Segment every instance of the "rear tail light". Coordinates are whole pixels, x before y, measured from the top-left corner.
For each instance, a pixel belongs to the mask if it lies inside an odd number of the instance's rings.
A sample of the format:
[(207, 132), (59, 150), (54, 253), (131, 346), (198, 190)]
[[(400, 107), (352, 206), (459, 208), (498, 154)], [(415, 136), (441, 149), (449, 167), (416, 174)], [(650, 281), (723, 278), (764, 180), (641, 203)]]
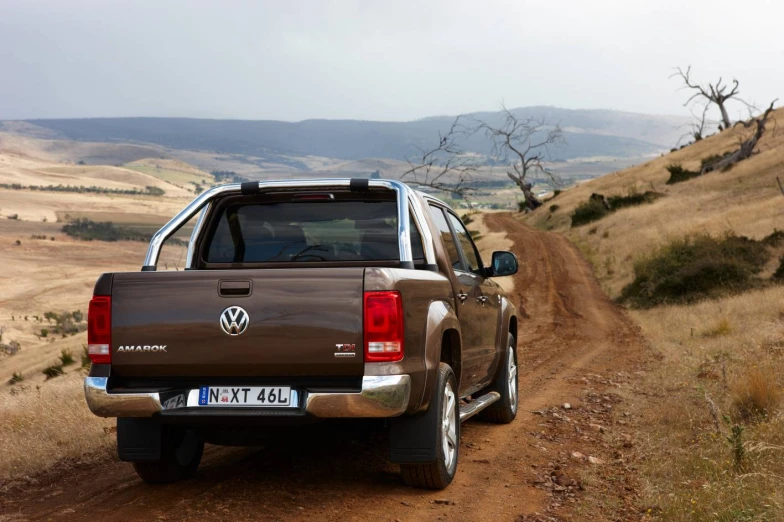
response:
[(93, 364), (111, 364), (111, 296), (94, 296), (89, 304), (88, 313), (88, 326), (87, 330), (88, 338), (88, 355)]
[(376, 292), (364, 292), (364, 326), (365, 362), (389, 362), (402, 360), (404, 355), (403, 338), (404, 333), (402, 300), (399, 292), (389, 291), (380, 291)]

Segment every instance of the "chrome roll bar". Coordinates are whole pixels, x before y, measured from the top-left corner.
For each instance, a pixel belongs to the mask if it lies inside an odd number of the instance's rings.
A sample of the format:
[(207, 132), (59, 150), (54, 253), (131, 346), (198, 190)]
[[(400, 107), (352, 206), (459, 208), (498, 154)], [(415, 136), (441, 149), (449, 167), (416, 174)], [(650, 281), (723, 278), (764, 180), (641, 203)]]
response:
[(409, 214), (409, 208), (422, 225), (420, 229), (423, 237), (426, 262), (431, 268), (436, 266), (432, 235), (423, 218), (421, 206), (414, 196), (414, 191), (402, 182), (391, 180), (354, 180), (347, 178), (332, 179), (263, 181), (216, 186), (205, 191), (196, 198), (152, 236), (142, 270), (155, 272), (163, 243), (174, 234), (197, 213), (202, 212), (195, 225), (188, 248), (186, 268), (193, 268), (194, 241), (201, 231), (212, 200), (220, 196), (246, 193), (250, 194), (295, 188), (354, 188), (356, 182), (360, 181), (357, 186), (372, 188), (382, 188), (396, 191), (398, 222), (398, 244), (401, 268), (414, 268), (410, 236), (411, 226)]

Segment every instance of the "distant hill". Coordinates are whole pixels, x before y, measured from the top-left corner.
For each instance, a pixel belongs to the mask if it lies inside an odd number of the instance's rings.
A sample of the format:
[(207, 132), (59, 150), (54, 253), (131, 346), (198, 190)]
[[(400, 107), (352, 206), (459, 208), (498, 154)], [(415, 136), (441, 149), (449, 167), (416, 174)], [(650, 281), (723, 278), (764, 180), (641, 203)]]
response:
[[(402, 160), (416, 153), (417, 147), (431, 147), (437, 139), (438, 133), (447, 130), (454, 116), (438, 116), (410, 122), (383, 122), (348, 120), (309, 120), (298, 122), (169, 118), (114, 118), (31, 120), (24, 122), (0, 122), (0, 129), (40, 137), (67, 139), (85, 142), (129, 142), (155, 145), (174, 149), (233, 154), (262, 158), (300, 168), (295, 157), (318, 156), (352, 161), (368, 158), (383, 158)], [(560, 123), (565, 131), (567, 144), (553, 150), (553, 159), (566, 160), (577, 158), (602, 156), (622, 158), (643, 157), (674, 146), (687, 119), (679, 117), (647, 115), (604, 110), (573, 110), (550, 107), (529, 107), (512, 110), (518, 116), (545, 117), (549, 123)], [(485, 136), (477, 134), (465, 140), (465, 150), (482, 154), (489, 154), (490, 146)], [(466, 116), (493, 123), (497, 121), (497, 113), (474, 113)]]

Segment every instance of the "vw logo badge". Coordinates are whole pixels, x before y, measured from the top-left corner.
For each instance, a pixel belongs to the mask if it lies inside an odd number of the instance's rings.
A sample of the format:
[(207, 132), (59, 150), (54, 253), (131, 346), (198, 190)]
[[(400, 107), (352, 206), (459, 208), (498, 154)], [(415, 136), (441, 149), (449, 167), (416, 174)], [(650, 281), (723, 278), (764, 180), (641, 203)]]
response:
[(236, 306), (230, 306), (221, 313), (220, 320), (220, 324), (223, 332), (231, 336), (236, 336), (240, 335), (246, 331), (249, 323), (249, 315), (242, 307)]

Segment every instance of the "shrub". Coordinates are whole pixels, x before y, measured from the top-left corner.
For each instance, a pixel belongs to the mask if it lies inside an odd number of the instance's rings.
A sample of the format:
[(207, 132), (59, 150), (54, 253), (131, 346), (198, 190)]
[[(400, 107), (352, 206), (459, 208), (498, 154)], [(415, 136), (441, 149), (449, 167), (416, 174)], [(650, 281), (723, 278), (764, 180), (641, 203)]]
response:
[(777, 269), (772, 276), (772, 280), (780, 281), (784, 282), (784, 256), (782, 256), (779, 261), (779, 265)]
[(559, 195), (559, 194), (563, 191), (559, 189), (555, 189), (553, 193), (553, 198)]
[(660, 193), (651, 191), (647, 191), (643, 193), (637, 193), (633, 192), (626, 196), (612, 196), (607, 198), (611, 211), (615, 211), (624, 208), (641, 205), (647, 203), (651, 203), (664, 195)]
[(21, 242), (20, 240), (16, 240), (15, 243), (16, 246), (21, 246)]
[(549, 211), (552, 213), (556, 212), (560, 207), (559, 205), (555, 204), (554, 204), (549, 207)]
[(666, 170), (670, 173), (670, 177), (665, 184), (674, 184), (687, 181), (693, 178), (697, 177), (701, 175), (701, 171), (692, 171), (684, 169), (680, 164), (673, 164), (666, 167)]
[(12, 376), (8, 381), (10, 385), (13, 385), (23, 381), (24, 379), (23, 375), (19, 372), (14, 372)]
[(91, 241), (95, 239), (106, 241), (132, 240), (141, 241), (149, 241), (149, 236), (133, 229), (126, 227), (117, 226), (110, 222), (95, 222), (86, 218), (81, 218), (67, 224), (62, 227), (62, 231), (68, 235), (79, 239)]
[(14, 220), (19, 220), (19, 218), (18, 214), (7, 215), (7, 219)]
[(217, 182), (224, 183), (241, 183), (250, 181), (250, 180), (237, 174), (236, 172), (232, 171), (216, 171), (218, 170), (210, 172), (215, 178)]
[(517, 203), (518, 208), (518, 212), (524, 212), (528, 210), (527, 204), (525, 200), (518, 200)]
[(593, 199), (578, 206), (572, 214), (571, 226), (574, 227), (580, 226), (600, 219), (612, 212), (604, 206), (600, 201)]
[(49, 311), (44, 314), (44, 318), (50, 323), (54, 322), (52, 328), (48, 331), (55, 334), (68, 335), (72, 335), (86, 330), (86, 324), (81, 324), (84, 318), (82, 312), (77, 310), (72, 312), (65, 311), (60, 313), (52, 311)]
[(7, 344), (0, 344), (0, 352), (10, 356), (17, 354), (21, 350), (21, 346), (19, 342), (15, 341), (11, 341)]
[(89, 356), (89, 353), (87, 345), (83, 345), (83, 350), (81, 356), (81, 364), (82, 368), (87, 368), (88, 370), (91, 365), (91, 360)]
[(771, 255), (763, 243), (741, 236), (727, 235), (718, 239), (706, 234), (683, 237), (660, 248), (651, 255), (636, 262), (634, 266), (634, 280), (622, 290), (619, 300), (634, 307), (647, 308), (666, 303), (688, 303), (703, 299), (743, 291), (760, 285), (761, 281), (757, 276)]
[(67, 349), (62, 349), (59, 358), (63, 366), (67, 366), (75, 363), (75, 360), (71, 351)]
[(592, 195), (588, 201), (578, 206), (573, 213), (571, 225), (573, 227), (580, 226), (600, 219), (611, 213), (624, 208), (650, 203), (663, 196), (663, 194), (652, 191), (647, 191), (643, 193), (638, 193), (631, 191), (628, 196), (611, 196), (606, 199), (607, 205), (601, 200), (605, 199), (600, 195)]
[(732, 415), (736, 420), (747, 422), (761, 419), (774, 415), (778, 410), (781, 400), (781, 391), (776, 379), (776, 373), (768, 369), (764, 370), (757, 368), (752, 368), (738, 379), (732, 386)]
[(42, 372), (48, 380), (64, 374), (64, 373), (62, 364), (54, 364), (44, 369)]
[(776, 247), (784, 242), (784, 231), (779, 230), (774, 228), (774, 231), (770, 234), (761, 240), (763, 243), (769, 246)]
[(44, 328), (45, 329), (41, 329), (40, 335), (42, 336), (40, 337), (47, 337), (49, 332), (49, 330)]
[[(147, 242), (151, 239), (152, 234), (141, 232), (132, 228), (115, 225), (113, 222), (95, 222), (87, 218), (81, 218), (66, 224), (61, 228), (63, 232), (72, 237), (88, 241), (97, 240), (107, 241), (111, 242), (116, 241), (142, 241)], [(173, 245), (187, 245), (187, 242), (177, 238), (168, 238), (167, 243)]]
[[(0, 188), (14, 190), (27, 190), (36, 191), (59, 192), (89, 193), (102, 194), (142, 195), (160, 196), (166, 193), (162, 189), (152, 186), (147, 186), (144, 190), (134, 189), (115, 189), (93, 186), (74, 186), (66, 185), (30, 186), (26, 186), (16, 183), (12, 184), (0, 183)], [(19, 218), (9, 216), (9, 219), (17, 219)]]

